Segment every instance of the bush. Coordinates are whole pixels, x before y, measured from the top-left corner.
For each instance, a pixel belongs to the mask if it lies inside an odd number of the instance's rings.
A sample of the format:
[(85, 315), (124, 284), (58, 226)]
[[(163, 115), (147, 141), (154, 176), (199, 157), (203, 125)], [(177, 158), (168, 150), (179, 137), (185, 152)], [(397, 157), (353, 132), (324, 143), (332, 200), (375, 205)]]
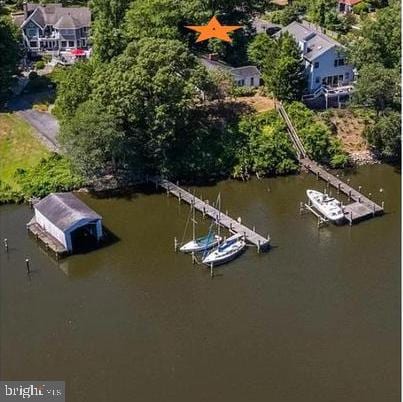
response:
[(45, 68), (45, 62), (42, 60), (40, 60), (35, 63), (35, 68), (36, 70), (40, 70)]
[(232, 95), (236, 97), (244, 97), (251, 96), (255, 95), (256, 91), (256, 88), (253, 87), (249, 87), (243, 86), (244, 87), (236, 86), (232, 89)]
[(21, 202), (24, 198), (22, 193), (18, 191), (12, 189), (12, 187), (8, 185), (8, 184), (1, 181), (0, 182), (0, 204), (2, 204), (14, 202)]
[(287, 134), (285, 126), (283, 122), (275, 111), (272, 111), (264, 113), (245, 117), (239, 122), (238, 127), (239, 133), (243, 138), (243, 144), (237, 149), (237, 157), (238, 161), (234, 167), (233, 172), (234, 177), (246, 177), (253, 172), (259, 175), (285, 174), (297, 171), (298, 167), (293, 149)]
[(19, 186), (20, 186), (25, 199), (28, 199), (32, 197), (43, 197), (52, 192), (63, 191), (69, 191), (78, 188), (84, 184), (82, 178), (73, 173), (70, 162), (65, 158), (57, 154), (54, 154), (49, 157), (44, 158), (35, 166), (27, 170), (23, 169), (17, 169), (15, 173), (15, 178)]
[(332, 135), (330, 127), (324, 122), (317, 119), (315, 113), (299, 102), (294, 102), (286, 106), (286, 108), (291, 120), (299, 135), (308, 154), (315, 160), (321, 163), (329, 164), (333, 167), (341, 167), (348, 164), (348, 156), (343, 149), (340, 141)]

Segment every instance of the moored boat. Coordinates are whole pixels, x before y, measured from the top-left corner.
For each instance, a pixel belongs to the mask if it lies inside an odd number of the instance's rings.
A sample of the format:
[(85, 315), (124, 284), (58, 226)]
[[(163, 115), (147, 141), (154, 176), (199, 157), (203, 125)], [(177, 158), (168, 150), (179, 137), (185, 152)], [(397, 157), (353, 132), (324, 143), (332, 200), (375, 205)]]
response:
[(313, 207), (316, 209), (329, 220), (335, 223), (340, 223), (344, 221), (345, 217), (341, 202), (330, 196), (324, 193), (314, 190), (308, 190), (306, 192), (308, 197), (311, 202)]
[(218, 245), (221, 240), (221, 237), (217, 235), (212, 234), (208, 234), (208, 235), (192, 240), (188, 242), (181, 247), (180, 246), (180, 251), (185, 253), (198, 252), (209, 250), (214, 247)]
[(242, 234), (236, 234), (231, 236), (213, 251), (208, 254), (202, 261), (205, 264), (209, 266), (213, 265), (214, 266), (226, 263), (236, 258), (243, 250), (246, 246), (246, 243)]

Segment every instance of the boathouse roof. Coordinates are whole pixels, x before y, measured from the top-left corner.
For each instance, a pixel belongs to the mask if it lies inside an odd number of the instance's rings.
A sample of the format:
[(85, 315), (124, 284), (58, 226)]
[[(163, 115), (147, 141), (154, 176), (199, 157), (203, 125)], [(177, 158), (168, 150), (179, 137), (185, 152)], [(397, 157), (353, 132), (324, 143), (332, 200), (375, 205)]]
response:
[(90, 208), (72, 193), (52, 193), (34, 205), (35, 210), (36, 210), (45, 217), (52, 223), (60, 229), (64, 231), (83, 219), (88, 220), (99, 220), (103, 218)]

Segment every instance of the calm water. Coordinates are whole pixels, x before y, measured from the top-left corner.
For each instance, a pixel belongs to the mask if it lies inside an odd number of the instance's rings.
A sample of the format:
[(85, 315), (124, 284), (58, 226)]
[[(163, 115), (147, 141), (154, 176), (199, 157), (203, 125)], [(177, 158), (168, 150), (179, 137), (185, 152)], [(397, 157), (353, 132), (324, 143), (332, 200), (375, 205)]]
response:
[[(1, 283), (1, 376), (5, 379), (53, 379), (67, 381), (68, 402), (138, 401), (142, 402), (189, 401), (359, 402), (400, 401), (400, 175), (389, 166), (371, 166), (350, 174), (352, 185), (360, 185), (378, 201), (384, 200), (388, 214), (353, 226), (317, 228), (313, 216), (299, 216), (298, 206), (307, 187), (323, 189), (323, 183), (308, 175), (248, 182), (225, 181), (211, 187), (198, 188), (196, 192), (211, 200), (221, 191), (223, 208), (264, 234), (270, 232), (273, 248), (260, 256), (251, 248), (238, 260), (217, 270), (217, 276), (211, 280), (207, 269), (192, 265), (190, 257), (173, 253), (173, 237), (182, 237), (189, 209), (163, 194), (136, 194), (129, 198), (96, 199), (86, 195), (80, 196), (104, 218), (104, 223), (120, 240), (109, 247), (84, 255), (73, 256), (57, 264), (26, 234), (25, 225), (33, 213), (27, 206), (4, 206), (0, 208), (0, 238), (9, 238), (9, 254), (0, 249)], [(33, 272), (30, 278), (25, 274), (25, 257), (31, 258)], [(209, 227), (206, 220), (199, 228)]]

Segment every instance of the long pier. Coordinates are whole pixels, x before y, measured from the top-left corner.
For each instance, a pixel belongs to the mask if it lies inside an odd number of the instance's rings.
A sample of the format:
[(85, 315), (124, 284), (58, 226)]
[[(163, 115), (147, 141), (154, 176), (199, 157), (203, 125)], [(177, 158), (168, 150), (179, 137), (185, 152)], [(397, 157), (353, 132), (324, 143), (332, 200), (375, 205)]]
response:
[(343, 206), (346, 220), (351, 224), (377, 215), (383, 214), (384, 210), (384, 206), (379, 205), (361, 193), (326, 170), (316, 162), (310, 159), (288, 115), (283, 106), (280, 104), (276, 107), (280, 115), (286, 123), (289, 135), (297, 153), (298, 159), (301, 165), (316, 176), (318, 180), (321, 179), (325, 181), (329, 185), (337, 189), (338, 193), (343, 192), (351, 202), (350, 204)]
[(257, 247), (258, 251), (264, 251), (268, 249), (270, 241), (270, 236), (265, 237), (261, 235), (227, 215), (223, 213), (208, 203), (195, 196), (177, 185), (165, 179), (153, 178), (152, 181), (154, 181), (156, 185), (166, 190), (167, 194), (171, 194), (177, 197), (179, 201), (183, 201), (192, 206), (203, 214), (208, 216), (214, 220), (223, 227), (227, 228), (232, 234), (242, 234), (249, 243), (251, 243)]

